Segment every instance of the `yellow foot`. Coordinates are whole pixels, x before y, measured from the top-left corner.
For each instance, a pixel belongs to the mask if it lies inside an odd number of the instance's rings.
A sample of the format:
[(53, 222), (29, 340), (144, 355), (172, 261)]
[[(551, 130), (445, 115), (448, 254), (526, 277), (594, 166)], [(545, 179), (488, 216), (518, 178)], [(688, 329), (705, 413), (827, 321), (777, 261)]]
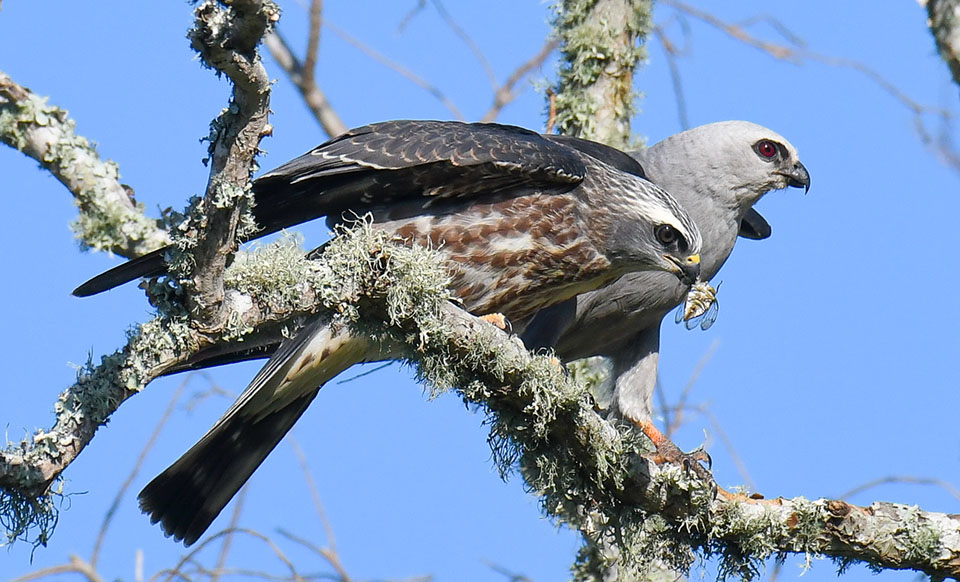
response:
[(506, 319), (504, 315), (499, 313), (490, 313), (479, 317), (482, 319), (505, 331), (507, 330), (507, 323)]

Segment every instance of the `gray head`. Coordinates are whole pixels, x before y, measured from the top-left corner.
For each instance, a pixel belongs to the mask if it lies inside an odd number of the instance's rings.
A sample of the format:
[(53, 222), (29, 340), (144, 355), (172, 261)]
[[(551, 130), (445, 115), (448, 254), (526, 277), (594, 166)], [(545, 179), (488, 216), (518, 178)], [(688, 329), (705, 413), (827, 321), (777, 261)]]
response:
[(598, 221), (590, 228), (600, 236), (608, 257), (618, 261), (629, 270), (665, 271), (673, 274), (685, 284), (690, 284), (699, 276), (702, 239), (698, 226), (686, 209), (672, 196), (659, 186), (637, 176), (606, 164), (588, 160), (592, 166), (590, 170), (590, 183), (585, 183), (582, 192)]
[[(670, 176), (671, 191), (679, 180), (684, 182), (683, 187), (704, 195), (721, 197), (724, 204), (732, 204), (746, 211), (768, 191), (782, 189), (788, 186), (810, 188), (810, 175), (799, 159), (796, 148), (776, 132), (762, 126), (747, 121), (725, 121), (700, 126), (664, 139), (640, 154), (641, 159), (649, 161), (650, 172)], [(658, 175), (650, 175), (653, 181), (658, 183)]]

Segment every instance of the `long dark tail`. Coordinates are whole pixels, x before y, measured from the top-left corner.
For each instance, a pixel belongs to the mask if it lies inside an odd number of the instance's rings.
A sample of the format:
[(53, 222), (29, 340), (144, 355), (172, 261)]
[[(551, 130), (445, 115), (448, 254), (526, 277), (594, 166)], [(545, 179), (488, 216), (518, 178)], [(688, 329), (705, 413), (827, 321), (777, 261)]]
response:
[(318, 393), (318, 389), (293, 401), (283, 408), (254, 421), (239, 415), (234, 415), (215, 427), (177, 461), (149, 483), (139, 494), (140, 510), (150, 515), (151, 523), (159, 522), (165, 533), (189, 547), (196, 541), (295, 423)]
[(293, 337), (281, 343), (269, 360), (231, 407), (200, 441), (142, 490), (139, 496), (141, 510), (150, 515), (152, 523), (160, 522), (164, 532), (189, 546), (195, 542), (295, 423), (325, 383), (354, 364), (379, 355), (379, 349), (369, 343), (366, 338), (352, 335), (348, 330), (336, 330), (329, 325), (329, 316), (318, 316)]
[(97, 294), (142, 277), (159, 276), (166, 272), (166, 266), (164, 256), (169, 247), (165, 247), (131, 260), (117, 266), (96, 276), (82, 284), (73, 291), (73, 295), (79, 297), (85, 297)]

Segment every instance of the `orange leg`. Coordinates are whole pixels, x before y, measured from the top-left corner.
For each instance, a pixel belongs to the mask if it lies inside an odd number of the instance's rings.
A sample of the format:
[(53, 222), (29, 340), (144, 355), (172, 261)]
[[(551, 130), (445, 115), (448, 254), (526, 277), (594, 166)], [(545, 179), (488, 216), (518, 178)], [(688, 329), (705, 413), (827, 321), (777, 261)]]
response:
[(480, 316), (480, 318), (488, 322), (501, 329), (506, 331), (508, 324), (504, 315), (499, 313), (493, 313)]
[(652, 460), (658, 465), (669, 462), (681, 464), (685, 464), (702, 462), (711, 465), (711, 460), (708, 454), (702, 450), (698, 450), (691, 453), (684, 453), (663, 433), (652, 423), (653, 422), (630, 419), (631, 423), (641, 430), (653, 443), (657, 451)]

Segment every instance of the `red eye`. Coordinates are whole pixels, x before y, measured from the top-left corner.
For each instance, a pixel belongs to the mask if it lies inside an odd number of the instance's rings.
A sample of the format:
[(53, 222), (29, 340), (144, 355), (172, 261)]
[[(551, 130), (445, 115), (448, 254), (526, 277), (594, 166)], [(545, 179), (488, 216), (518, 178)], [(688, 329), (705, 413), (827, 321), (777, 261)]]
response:
[(755, 145), (756, 150), (762, 157), (767, 158), (772, 158), (776, 155), (777, 151), (776, 145), (772, 142), (768, 140), (761, 140)]

